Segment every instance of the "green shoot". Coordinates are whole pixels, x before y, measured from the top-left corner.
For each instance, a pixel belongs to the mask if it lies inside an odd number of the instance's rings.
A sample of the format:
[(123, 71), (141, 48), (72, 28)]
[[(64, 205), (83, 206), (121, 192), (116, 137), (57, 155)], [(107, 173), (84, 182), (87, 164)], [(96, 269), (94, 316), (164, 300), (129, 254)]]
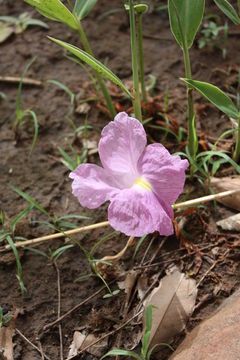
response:
[(78, 155), (78, 154), (75, 149), (71, 146), (72, 156), (72, 157), (67, 154), (61, 147), (58, 147), (58, 150), (62, 156), (61, 160), (62, 164), (72, 171), (76, 169), (77, 166), (85, 162), (87, 157), (88, 151), (87, 149), (84, 149), (81, 155)]
[(110, 356), (121, 356), (130, 357), (139, 360), (148, 360), (151, 358), (152, 354), (157, 347), (162, 346), (166, 346), (170, 348), (173, 351), (172, 347), (167, 344), (158, 344), (149, 349), (150, 333), (151, 335), (152, 325), (152, 311), (153, 305), (150, 305), (146, 308), (145, 313), (145, 330), (143, 335), (142, 342), (141, 355), (133, 351), (126, 350), (122, 349), (118, 349), (116, 348), (111, 350), (103, 356), (100, 360)]
[(129, 10), (130, 22), (131, 44), (131, 50), (132, 64), (133, 86), (133, 102), (134, 112), (137, 119), (141, 122), (142, 122), (141, 101), (140, 97), (139, 84), (139, 75), (138, 62), (137, 43), (136, 34), (135, 13), (133, 0), (129, 0)]
[(67, 116), (71, 116), (74, 113), (76, 101), (76, 97), (77, 97), (70, 89), (70, 88), (65, 85), (61, 82), (56, 80), (48, 80), (47, 82), (56, 86), (60, 89), (64, 91), (70, 98), (70, 102), (71, 106), (68, 114), (67, 115)]
[(49, 29), (48, 25), (42, 21), (37, 19), (32, 19), (31, 15), (27, 12), (23, 12), (25, 13), (20, 14), (18, 18), (11, 16), (0, 16), (0, 22), (4, 22), (8, 24), (9, 26), (13, 26), (14, 28), (14, 32), (17, 34), (19, 34), (23, 32), (27, 29), (28, 26), (39, 26), (46, 29)]
[(0, 328), (4, 326), (7, 326), (10, 321), (11, 321), (13, 317), (10, 313), (9, 315), (8, 313), (5, 309), (0, 306)]
[(18, 273), (17, 278), (19, 282), (20, 287), (22, 295), (23, 296), (26, 290), (26, 289), (23, 282), (22, 266), (20, 260), (19, 254), (17, 248), (16, 248), (13, 240), (11, 236), (9, 235), (7, 235), (6, 238), (15, 256), (16, 260), (17, 267), (17, 271)]
[(29, 109), (21, 111), (21, 97), (23, 80), (25, 76), (29, 69), (36, 59), (36, 57), (34, 57), (27, 65), (24, 70), (20, 81), (19, 84), (17, 95), (16, 110), (16, 121), (14, 125), (15, 134), (17, 139), (19, 135), (19, 129), (27, 116), (28, 119), (28, 117), (32, 118), (34, 129), (34, 136), (30, 152), (30, 156), (35, 146), (38, 135), (38, 121), (35, 112)]

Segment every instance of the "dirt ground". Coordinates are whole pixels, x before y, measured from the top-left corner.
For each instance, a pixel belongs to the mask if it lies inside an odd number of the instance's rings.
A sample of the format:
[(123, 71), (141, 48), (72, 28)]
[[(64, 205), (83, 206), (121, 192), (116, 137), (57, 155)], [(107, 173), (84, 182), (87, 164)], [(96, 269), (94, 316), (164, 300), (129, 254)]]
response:
[[(39, 124), (39, 134), (36, 146), (30, 157), (29, 152), (33, 136), (32, 123), (24, 124), (16, 141), (13, 126), (16, 115), (17, 85), (0, 81), (0, 92), (7, 94), (7, 100), (0, 99), (0, 209), (4, 211), (6, 222), (10, 222), (28, 204), (12, 190), (14, 186), (31, 195), (52, 215), (78, 214), (89, 216), (90, 220), (78, 221), (79, 226), (107, 220), (106, 205), (95, 211), (83, 210), (71, 193), (71, 182), (68, 176), (69, 172), (61, 162), (58, 146), (69, 152), (71, 144), (81, 154), (83, 147), (82, 136), (74, 136), (73, 129), (67, 115), (70, 108), (69, 96), (46, 80), (54, 79), (66, 84), (75, 94), (84, 89), (80, 99), (93, 94), (87, 75), (79, 65), (68, 60), (63, 50), (49, 41), (47, 35), (81, 46), (77, 36), (63, 25), (43, 19), (50, 26), (48, 31), (34, 25), (21, 34), (12, 36), (0, 46), (0, 76), (20, 76), (30, 59), (38, 56), (26, 76), (43, 82), (43, 87), (23, 85), (21, 109), (31, 109), (36, 112)], [(157, 251), (163, 239), (156, 234), (145, 260), (146, 265), (155, 253), (154, 262), (159, 264), (148, 268), (141, 267), (139, 271), (147, 275), (150, 284), (156, 273), (161, 279), (169, 265), (175, 264), (183, 271), (200, 282), (196, 308), (188, 324), (188, 331), (212, 313), (225, 297), (229, 296), (240, 284), (239, 249), (239, 234), (221, 233), (214, 223), (231, 212), (219, 204), (216, 209), (211, 204), (187, 216), (187, 222), (184, 229), (189, 236), (188, 242), (194, 245), (188, 253), (185, 245), (180, 248), (179, 240), (174, 236), (164, 240), (161, 250)], [(57, 318), (58, 298), (56, 270), (49, 260), (42, 256), (28, 251), (20, 251), (24, 281), (27, 291), (22, 298), (16, 275), (17, 271), (14, 255), (8, 253), (0, 256), (0, 304), (12, 312), (21, 309), (16, 321), (16, 327), (31, 341), (42, 348), (51, 360), (59, 359), (59, 339), (58, 326), (54, 326), (44, 332), (43, 327)], [(151, 103), (152, 125), (162, 121), (158, 112), (164, 105), (165, 89), (169, 88), (169, 116), (177, 125), (186, 128), (185, 114), (186, 110), (185, 88), (179, 79), (184, 73), (182, 55), (170, 32), (167, 11), (152, 11), (144, 20), (144, 50), (147, 75), (154, 75), (157, 80), (155, 92), (157, 99), (156, 109)], [(109, 68), (126, 82), (131, 76), (129, 29), (127, 16), (119, 12), (107, 14), (107, 10), (119, 8), (121, 4), (116, 0), (101, 0), (83, 23), (96, 57), (103, 62), (107, 57)], [(116, 328), (123, 319), (122, 305), (125, 300), (124, 292), (105, 300), (102, 292), (62, 321), (64, 354), (66, 358), (75, 330), (83, 329), (100, 336)], [(240, 47), (238, 39), (237, 28), (231, 25), (227, 45), (227, 56), (224, 61), (220, 50), (199, 50), (196, 45), (191, 51), (193, 78), (210, 82), (235, 95), (240, 61)], [(61, 314), (65, 313), (91, 295), (103, 285), (99, 279), (91, 277), (81, 282), (75, 281), (78, 277), (91, 272), (87, 259), (75, 246), (63, 254), (58, 261), (61, 283)], [(205, 144), (212, 143), (225, 130), (231, 127), (229, 120), (204, 101), (196, 93), (197, 126), (198, 132)], [(38, 225), (34, 221), (47, 219), (34, 209), (18, 226), (15, 234), (29, 239), (50, 233), (50, 229), (42, 224)], [(101, 129), (110, 119), (104, 111), (104, 105), (90, 102), (91, 107), (87, 123), (93, 127), (88, 132), (89, 140), (98, 141)], [(145, 241), (133, 263), (132, 259), (133, 249), (129, 250), (117, 269), (107, 279), (112, 282), (112, 290), (117, 289), (118, 274), (133, 268), (138, 268), (149, 242)], [(15, 359), (28, 360), (41, 359), (41, 355), (17, 334), (14, 338), (15, 348)], [(0, 14), (16, 16), (28, 10), (37, 18), (43, 18), (22, 1), (7, 0), (0, 7)], [(97, 249), (96, 258), (116, 253), (126, 244), (126, 237), (116, 234)], [(150, 141), (161, 141), (171, 151), (184, 150), (184, 143), (178, 147), (174, 138), (166, 137), (163, 132), (146, 127)], [(102, 236), (112, 232), (108, 227), (76, 236), (75, 239), (88, 249)], [(188, 182), (181, 199), (193, 198), (204, 194), (204, 189), (194, 182)], [(109, 348), (118, 345), (125, 346), (128, 335), (124, 330), (119, 343), (115, 334), (109, 338)], [(124, 98), (115, 96), (117, 109), (129, 110), (130, 105)], [(63, 239), (37, 247), (47, 253), (49, 247), (56, 249), (63, 244)], [(73, 119), (77, 128), (85, 123), (85, 115), (74, 113)], [(158, 359), (167, 360), (171, 354), (170, 349), (163, 349)], [(88, 156), (88, 162), (99, 162), (97, 154)], [(79, 359), (96, 359), (92, 355), (85, 353)], [(235, 173), (226, 167), (218, 175)], [(173, 343), (174, 348), (185, 335), (181, 334)], [(211, 272), (205, 273), (216, 262)], [(208, 7), (209, 13), (216, 8)]]

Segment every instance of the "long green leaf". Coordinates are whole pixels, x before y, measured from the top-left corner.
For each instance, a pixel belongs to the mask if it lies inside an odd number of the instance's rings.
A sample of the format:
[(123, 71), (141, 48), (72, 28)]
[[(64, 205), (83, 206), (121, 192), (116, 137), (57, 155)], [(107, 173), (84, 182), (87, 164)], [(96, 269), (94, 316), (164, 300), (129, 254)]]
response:
[(34, 128), (34, 136), (30, 152), (30, 156), (31, 155), (33, 151), (36, 144), (36, 143), (38, 136), (38, 121), (37, 116), (35, 112), (31, 110), (26, 110), (25, 112), (24, 110), (24, 115), (30, 115), (32, 117)]
[(16, 228), (16, 226), (19, 222), (20, 221), (26, 216), (29, 214), (33, 207), (32, 205), (29, 205), (26, 209), (22, 210), (13, 220), (11, 223), (12, 232), (14, 233)]
[(152, 305), (148, 305), (146, 309), (146, 326), (145, 331), (143, 335), (142, 346), (142, 353), (143, 359), (145, 359), (147, 354), (148, 346), (149, 348), (149, 343), (152, 327), (152, 310), (153, 306)]
[(78, 22), (76, 18), (74, 16), (63, 3), (59, 0), (23, 0), (27, 3), (34, 7), (44, 16), (52, 20), (59, 21), (65, 24), (76, 31), (78, 28)]
[(237, 25), (240, 24), (240, 18), (237, 13), (233, 6), (226, 0), (214, 0), (214, 1), (219, 8), (233, 23)]
[(136, 353), (132, 351), (128, 351), (123, 349), (113, 349), (111, 350), (103, 356), (100, 360), (104, 359), (105, 357), (112, 356), (125, 356), (132, 357), (138, 360), (142, 360), (140, 356)]
[(19, 283), (21, 290), (22, 295), (24, 295), (25, 290), (26, 291), (23, 281), (22, 272), (22, 268), (18, 251), (10, 235), (6, 235), (8, 236), (6, 238), (15, 256), (16, 260), (17, 268), (18, 272), (18, 276), (17, 277), (19, 281)]
[(70, 44), (54, 38), (50, 37), (49, 38), (50, 40), (63, 47), (82, 61), (86, 63), (94, 70), (100, 74), (104, 76), (117, 85), (130, 97), (132, 97), (131, 93), (128, 90), (119, 78), (110, 70), (103, 64), (99, 61), (95, 59), (95, 58), (84, 51)]
[(13, 189), (16, 193), (22, 197), (34, 207), (38, 209), (41, 212), (47, 216), (49, 216), (48, 212), (35, 200), (29, 195), (25, 193), (19, 189), (15, 187)]
[(238, 174), (240, 174), (240, 166), (225, 153), (220, 151), (206, 151), (197, 155), (197, 158), (199, 158), (207, 156), (207, 161), (213, 156), (221, 157), (222, 158), (226, 160), (226, 162), (230, 163), (234, 169), (235, 169)]
[(208, 100), (217, 107), (217, 108), (230, 117), (236, 119), (238, 118), (238, 112), (237, 108), (229, 97), (221, 90), (217, 87), (211, 84), (204, 82), (187, 79), (182, 79), (185, 83), (191, 86), (200, 93)]
[(98, 0), (76, 0), (75, 2), (74, 11), (78, 19), (81, 20), (86, 17), (95, 5), (97, 1)]
[(186, 46), (187, 48), (191, 47), (195, 38), (197, 32), (202, 21), (204, 12), (205, 4), (205, 0), (168, 0), (168, 5), (169, 15), (171, 30), (177, 42), (182, 49)]

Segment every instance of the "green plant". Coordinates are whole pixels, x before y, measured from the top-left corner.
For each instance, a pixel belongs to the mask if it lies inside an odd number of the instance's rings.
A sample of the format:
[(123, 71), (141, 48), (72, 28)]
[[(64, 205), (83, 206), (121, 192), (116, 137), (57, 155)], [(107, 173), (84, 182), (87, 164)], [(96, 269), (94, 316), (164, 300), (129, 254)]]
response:
[(67, 117), (71, 117), (74, 112), (76, 104), (76, 102), (79, 98), (81, 95), (81, 90), (78, 94), (74, 94), (71, 89), (61, 82), (56, 80), (48, 80), (47, 82), (50, 84), (52, 84), (59, 88), (59, 89), (63, 91), (69, 96), (70, 100), (70, 109), (68, 113), (67, 112)]
[[(197, 32), (202, 22), (205, 4), (205, 0), (186, 1), (188, 0), (168, 0), (168, 7), (171, 30), (178, 44), (183, 52), (185, 71), (185, 76), (190, 79), (192, 78), (191, 64), (190, 59), (189, 50), (192, 46)], [(195, 159), (198, 148), (198, 139), (196, 133), (195, 123), (194, 104), (193, 91), (192, 87), (187, 84), (188, 113), (188, 147), (191, 158)], [(190, 171), (193, 172), (192, 166)]]
[(86, 257), (91, 268), (92, 272), (88, 274), (81, 275), (75, 280), (76, 282), (83, 281), (91, 277), (97, 277), (103, 282), (106, 287), (108, 291), (108, 293), (104, 295), (104, 298), (108, 298), (114, 296), (118, 294), (120, 290), (118, 289), (112, 291), (107, 282), (102, 275), (100, 270), (99, 269), (99, 265), (110, 266), (112, 266), (112, 263), (103, 260), (97, 259), (95, 258), (95, 254), (100, 245), (101, 245), (106, 241), (114, 237), (117, 233), (116, 231), (111, 231), (110, 233), (103, 236), (94, 244), (90, 250), (87, 250), (81, 245), (80, 249)]
[(203, 27), (201, 31), (202, 36), (199, 38), (198, 43), (198, 47), (201, 49), (206, 47), (212, 50), (215, 48), (220, 48), (222, 51), (222, 55), (224, 60), (226, 57), (226, 46), (228, 34), (228, 24), (226, 21), (224, 25), (219, 25), (213, 20), (204, 19), (206, 20), (203, 23)]
[[(70, 1), (68, 3), (69, 9), (59, 0), (50, 0), (46, 1), (42, 0), (24, 0), (29, 4), (36, 8), (42, 15), (52, 20), (58, 21), (66, 25), (77, 32), (80, 38), (84, 48), (87, 54), (93, 57), (93, 52), (85, 32), (82, 25), (82, 21), (89, 13), (96, 4), (97, 0), (76, 0), (73, 7)], [(94, 69), (94, 74), (104, 97), (111, 116), (114, 117), (116, 114), (115, 108), (108, 90), (104, 82), (100, 73)]]
[(6, 311), (0, 306), (0, 328), (4, 326), (7, 326), (10, 321), (12, 320), (13, 316)]
[(77, 166), (85, 162), (88, 154), (88, 150), (87, 149), (83, 149), (83, 151), (81, 155), (79, 155), (75, 149), (71, 146), (72, 157), (67, 154), (61, 147), (57, 147), (59, 151), (62, 156), (61, 161), (68, 169), (72, 171), (76, 169)]
[(145, 324), (145, 330), (143, 336), (142, 342), (141, 355), (133, 351), (130, 351), (122, 349), (118, 349), (116, 348), (111, 350), (103, 356), (100, 360), (110, 356), (121, 356), (130, 357), (134, 358), (138, 360), (149, 360), (151, 357), (154, 351), (157, 347), (162, 346), (166, 346), (173, 350), (168, 344), (158, 344), (149, 349), (149, 345), (150, 337), (152, 326), (152, 311), (153, 305), (150, 305), (146, 308), (145, 313), (146, 317)]
[[(39, 203), (26, 193), (17, 188), (14, 188), (14, 191), (23, 198), (29, 203), (29, 211), (33, 208), (38, 209), (41, 213), (47, 217), (47, 221), (35, 221), (35, 223), (44, 225), (58, 232), (63, 232), (68, 229), (72, 229), (77, 227), (77, 225), (67, 221), (71, 219), (80, 220), (90, 219), (85, 216), (73, 214), (64, 215), (59, 217), (55, 215), (51, 216)], [(89, 274), (78, 277), (76, 281), (80, 281), (93, 276), (97, 276), (105, 285), (108, 291), (105, 297), (114, 296), (118, 294), (119, 290), (112, 291), (104, 278), (101, 274), (97, 265), (101, 264), (111, 266), (112, 264), (108, 262), (100, 260), (95, 258), (94, 255), (98, 247), (105, 241), (113, 237), (116, 233), (116, 231), (112, 231), (111, 233), (104, 236), (99, 239), (89, 251), (84, 248), (81, 244), (72, 237), (70, 237), (71, 242), (71, 246), (59, 248), (64, 251), (75, 245), (77, 246), (86, 257), (93, 272), (92, 274)], [(32, 249), (30, 250), (44, 256), (43, 252), (42, 252), (37, 249)], [(55, 250), (57, 251), (54, 256), (63, 252)]]
[(11, 248), (14, 254), (16, 260), (17, 270), (17, 279), (18, 279), (22, 295), (24, 295), (26, 289), (24, 285), (23, 278), (22, 267), (19, 254), (17, 249), (15, 246), (15, 240), (21, 240), (24, 238), (17, 236), (15, 236), (15, 230), (17, 225), (23, 218), (29, 214), (33, 206), (29, 206), (18, 214), (11, 222), (9, 227), (5, 226), (4, 214), (2, 210), (1, 209), (0, 216), (0, 222), (2, 226), (2, 228), (0, 231), (0, 242), (5, 241), (3, 240), (7, 241)]
[(237, 121), (237, 130), (238, 128), (237, 134), (236, 145), (233, 158), (234, 158), (235, 162), (238, 162), (240, 157), (240, 113), (238, 109), (234, 104), (230, 98), (221, 90), (217, 87), (211, 84), (204, 82), (188, 79), (182, 79), (183, 81), (196, 90), (201, 94), (221, 111), (231, 118)]
[(7, 16), (0, 16), (0, 43), (2, 43), (10, 37), (13, 33), (18, 34), (22, 33), (23, 32), (30, 26), (39, 26), (43, 28), (48, 29), (48, 25), (44, 23), (44, 22), (37, 19), (32, 19), (31, 15), (27, 12), (25, 12), (21, 14), (20, 13), (19, 17)]
[(18, 87), (16, 106), (16, 120), (14, 126), (15, 136), (17, 140), (19, 137), (19, 132), (21, 125), (27, 121), (30, 117), (32, 119), (34, 128), (34, 135), (30, 153), (31, 154), (36, 144), (37, 139), (38, 135), (38, 122), (36, 113), (32, 110), (30, 109), (22, 110), (21, 107), (21, 100), (22, 86), (23, 80), (27, 73), (29, 69), (36, 59), (36, 57), (34, 57), (27, 65), (24, 70)]

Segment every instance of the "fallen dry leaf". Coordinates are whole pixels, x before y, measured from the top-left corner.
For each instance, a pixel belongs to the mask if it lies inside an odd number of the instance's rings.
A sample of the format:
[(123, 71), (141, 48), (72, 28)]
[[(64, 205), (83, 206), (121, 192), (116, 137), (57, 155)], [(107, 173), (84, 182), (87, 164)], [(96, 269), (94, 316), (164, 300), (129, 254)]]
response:
[(76, 356), (80, 351), (86, 347), (88, 347), (87, 352), (96, 357), (99, 358), (106, 352), (108, 345), (108, 340), (106, 339), (97, 343), (96, 345), (91, 346), (98, 338), (94, 336), (96, 335), (90, 334), (86, 335), (78, 331), (75, 331), (74, 334), (73, 338), (73, 342), (71, 343), (68, 355), (68, 359), (72, 357), (72, 356)]
[(156, 344), (167, 343), (171, 342), (174, 336), (184, 330), (187, 321), (193, 311), (195, 305), (197, 294), (196, 281), (186, 277), (185, 274), (181, 273), (176, 269), (174, 272), (164, 277), (161, 281), (159, 286), (152, 291), (144, 304), (145, 308), (149, 305), (153, 305), (157, 308), (153, 308), (152, 313), (152, 327), (149, 344), (150, 348)]
[(89, 104), (87, 103), (83, 103), (79, 105), (78, 105), (75, 111), (76, 113), (81, 114), (87, 114), (90, 110), (91, 108)]
[[(219, 178), (212, 177), (210, 180), (210, 186), (214, 189), (215, 193), (231, 190), (240, 189), (240, 175), (235, 175), (237, 176), (231, 176), (227, 177)], [(225, 197), (217, 200), (219, 202), (226, 206), (236, 210), (240, 211), (240, 191), (239, 194), (237, 194)]]
[(224, 219), (217, 222), (217, 225), (223, 229), (224, 230), (233, 230), (240, 231), (240, 213), (234, 215)]
[(4, 326), (0, 328), (0, 359), (3, 360), (12, 360), (14, 359), (13, 354), (13, 343), (12, 339), (14, 334), (14, 329), (11, 325), (7, 327)]

